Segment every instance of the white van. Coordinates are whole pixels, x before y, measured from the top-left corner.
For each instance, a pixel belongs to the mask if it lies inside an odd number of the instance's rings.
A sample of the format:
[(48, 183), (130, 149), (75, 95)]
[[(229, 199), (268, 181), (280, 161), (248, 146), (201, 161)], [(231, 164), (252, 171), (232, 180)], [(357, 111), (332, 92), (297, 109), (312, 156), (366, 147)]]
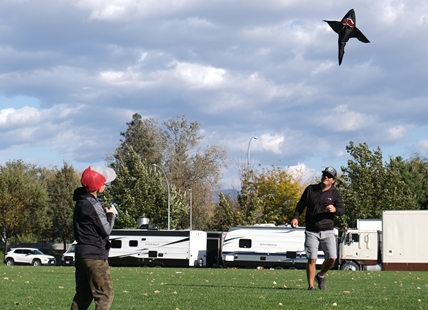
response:
[(74, 266), (75, 248), (77, 243), (75, 240), (70, 247), (68, 249), (62, 256), (62, 260), (61, 258), (62, 264), (64, 266), (69, 266), (67, 265)]

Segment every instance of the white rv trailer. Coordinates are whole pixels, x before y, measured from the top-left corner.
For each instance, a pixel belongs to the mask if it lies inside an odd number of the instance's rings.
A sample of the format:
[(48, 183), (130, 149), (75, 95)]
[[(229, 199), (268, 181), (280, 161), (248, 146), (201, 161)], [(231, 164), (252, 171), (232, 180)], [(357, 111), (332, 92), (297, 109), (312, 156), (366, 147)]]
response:
[(110, 237), (111, 247), (109, 255), (109, 264), (113, 266), (143, 266), (180, 267), (201, 267), (206, 265), (207, 239), (207, 232), (196, 230), (156, 230), (134, 229), (113, 229)]
[[(265, 225), (267, 226), (239, 226), (233, 227), (227, 232), (222, 249), (223, 264), (227, 267), (255, 267), (260, 266), (264, 268), (305, 268), (307, 261), (306, 254), (304, 249), (305, 233), (305, 227), (294, 228), (283, 226)], [(321, 265), (324, 259), (324, 255), (321, 250), (318, 256), (317, 265)], [(337, 229), (335, 231), (337, 236)]]

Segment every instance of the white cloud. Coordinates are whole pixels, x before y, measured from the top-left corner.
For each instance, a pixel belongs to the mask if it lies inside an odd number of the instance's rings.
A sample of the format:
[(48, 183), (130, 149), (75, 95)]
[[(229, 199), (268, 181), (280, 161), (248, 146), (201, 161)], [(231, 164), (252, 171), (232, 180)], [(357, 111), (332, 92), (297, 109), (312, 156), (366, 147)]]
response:
[(89, 20), (103, 20), (112, 21), (133, 20), (139, 18), (162, 16), (168, 15), (188, 9), (198, 3), (193, 0), (170, 0), (166, 1), (146, 0), (143, 1), (139, 0), (111, 0), (107, 1), (101, 0), (83, 0), (76, 3), (78, 8), (91, 11), (90, 12)]
[(215, 28), (215, 25), (211, 22), (206, 19), (204, 19), (196, 17), (190, 17), (192, 18), (187, 18), (186, 21), (187, 22), (189, 26), (197, 28)]
[(170, 65), (174, 68), (174, 75), (178, 78), (185, 81), (192, 87), (198, 88), (202, 88), (207, 87), (207, 88), (219, 86), (224, 80), (226, 72), (226, 70), (219, 68), (215, 68), (210, 66), (206, 66), (195, 64), (183, 62), (175, 62)]
[(100, 73), (101, 78), (107, 81), (108, 82), (115, 82), (121, 80), (124, 75), (124, 72), (120, 71), (106, 71)]
[(372, 125), (376, 121), (376, 117), (371, 115), (349, 110), (347, 105), (340, 105), (335, 107), (332, 112), (328, 113), (324, 112), (322, 118), (321, 116), (315, 121), (325, 126), (331, 126), (326, 129), (332, 129), (338, 132), (355, 131), (360, 129)]
[(428, 140), (420, 140), (418, 144), (418, 154), (422, 157), (428, 157)]
[(405, 127), (398, 125), (400, 126), (395, 126), (388, 129), (388, 138), (391, 140), (399, 140), (403, 138), (407, 131)]
[(10, 108), (0, 109), (0, 127), (4, 127), (9, 128), (15, 127), (18, 125), (28, 125), (28, 123), (33, 123), (37, 121), (41, 117), (41, 113), (35, 108), (29, 107), (25, 107), (18, 109)]
[(262, 134), (258, 140), (255, 144), (259, 151), (266, 151), (271, 152), (278, 155), (282, 154), (282, 146), (285, 140), (284, 136), (280, 134), (272, 134), (274, 135), (266, 134)]

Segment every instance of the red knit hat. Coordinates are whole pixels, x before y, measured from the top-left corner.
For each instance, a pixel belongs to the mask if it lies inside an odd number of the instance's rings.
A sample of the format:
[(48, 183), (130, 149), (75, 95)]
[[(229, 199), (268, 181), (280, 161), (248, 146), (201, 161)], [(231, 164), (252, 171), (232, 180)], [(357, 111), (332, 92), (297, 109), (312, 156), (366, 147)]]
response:
[(83, 173), (81, 179), (81, 184), (87, 191), (92, 192), (97, 190), (101, 188), (104, 184), (112, 182), (116, 177), (116, 173), (112, 168), (97, 166), (89, 166)]

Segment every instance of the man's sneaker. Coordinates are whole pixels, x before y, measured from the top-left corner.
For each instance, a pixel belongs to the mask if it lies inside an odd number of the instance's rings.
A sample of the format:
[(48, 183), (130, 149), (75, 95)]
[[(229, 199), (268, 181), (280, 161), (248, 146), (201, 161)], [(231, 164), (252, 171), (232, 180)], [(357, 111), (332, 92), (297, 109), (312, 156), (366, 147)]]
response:
[(311, 291), (315, 289), (314, 288), (313, 286), (309, 286), (308, 289), (309, 290)]
[(319, 273), (318, 273), (315, 278), (315, 280), (318, 284), (319, 289), (321, 290), (325, 290), (326, 288), (325, 282), (325, 278), (320, 276)]

